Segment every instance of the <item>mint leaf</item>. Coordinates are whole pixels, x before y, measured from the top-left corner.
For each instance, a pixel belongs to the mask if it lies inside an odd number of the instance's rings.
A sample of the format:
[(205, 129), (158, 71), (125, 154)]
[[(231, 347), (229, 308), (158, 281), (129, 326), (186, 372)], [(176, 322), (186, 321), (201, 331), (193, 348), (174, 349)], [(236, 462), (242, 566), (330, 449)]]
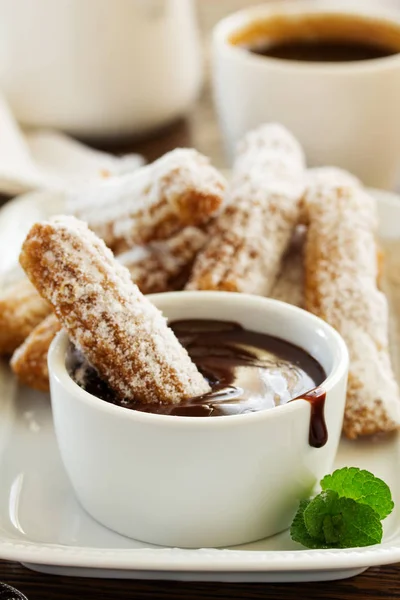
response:
[(307, 530), (304, 520), (304, 512), (308, 505), (310, 504), (311, 500), (301, 500), (299, 508), (295, 516), (290, 529), (290, 533), (292, 540), (299, 543), (308, 548), (315, 549), (323, 548), (327, 548), (330, 546), (325, 546), (323, 539), (319, 540), (311, 537)]
[(331, 516), (324, 516), (323, 529), (324, 536), (326, 541), (333, 546), (337, 545), (339, 541), (339, 534), (338, 529), (342, 521), (342, 515), (335, 515)]
[(337, 493), (329, 490), (321, 493), (311, 500), (306, 508), (305, 508), (303, 516), (306, 528), (309, 534), (314, 538), (321, 539), (325, 542), (326, 540), (324, 532), (324, 524), (326, 516), (337, 515), (337, 504), (339, 497)]
[(349, 498), (339, 498), (339, 507), (341, 512), (342, 520), (341, 524), (338, 529), (339, 533), (339, 538), (338, 547), (343, 548), (356, 547), (360, 547), (378, 544), (382, 541), (383, 531), (382, 525), (378, 513), (368, 505), (359, 503)]
[(360, 547), (380, 543), (382, 539), (382, 527), (379, 515), (374, 509), (367, 505), (359, 503), (352, 499), (341, 497), (334, 490), (327, 490), (318, 495), (305, 507), (302, 515), (307, 532), (314, 542), (323, 540), (319, 548), (337, 548)]
[(335, 471), (332, 475), (328, 475), (323, 478), (321, 482), (322, 490), (333, 490), (341, 497), (352, 499), (361, 504), (367, 505), (376, 511), (381, 519), (385, 518), (392, 512), (394, 505), (390, 490), (386, 483), (369, 472), (353, 467), (350, 468), (346, 467)]
[(312, 499), (302, 501), (292, 524), (290, 532), (292, 539), (309, 548), (343, 548), (368, 546), (380, 543), (383, 535), (383, 530), (381, 522), (393, 509), (394, 505), (389, 488), (386, 483), (369, 472), (353, 467), (346, 467), (324, 477), (321, 482), (322, 492)]

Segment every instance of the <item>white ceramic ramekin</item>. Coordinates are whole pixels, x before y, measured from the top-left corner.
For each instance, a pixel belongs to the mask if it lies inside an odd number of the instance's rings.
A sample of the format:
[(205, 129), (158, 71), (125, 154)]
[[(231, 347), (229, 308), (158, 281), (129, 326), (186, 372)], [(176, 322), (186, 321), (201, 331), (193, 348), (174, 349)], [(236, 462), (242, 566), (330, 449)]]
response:
[(182, 417), (144, 413), (109, 404), (85, 392), (70, 377), (64, 365), (68, 338), (62, 331), (52, 344), (49, 355), (52, 406), (56, 433), (63, 461), (78, 499), (87, 512), (104, 525), (124, 535), (155, 544), (185, 547), (216, 547), (240, 544), (270, 536), (288, 527), (300, 500), (308, 496), (319, 479), (332, 469), (341, 431), (345, 400), (348, 360), (345, 343), (336, 331), (317, 317), (290, 305), (261, 297), (223, 292), (179, 292), (148, 296), (170, 320), (199, 318), (236, 321), (246, 328), (279, 337), (300, 346), (318, 360), (328, 376), (322, 386), (326, 392), (325, 415), (329, 439), (322, 448), (309, 446), (310, 404), (302, 399), (273, 409), (248, 414), (210, 418)]

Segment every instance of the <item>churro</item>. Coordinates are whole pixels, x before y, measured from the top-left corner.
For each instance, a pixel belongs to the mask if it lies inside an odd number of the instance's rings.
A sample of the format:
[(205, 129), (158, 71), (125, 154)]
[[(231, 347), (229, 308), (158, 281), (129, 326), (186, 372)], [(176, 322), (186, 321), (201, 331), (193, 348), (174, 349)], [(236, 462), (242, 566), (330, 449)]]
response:
[(144, 294), (172, 291), (182, 289), (189, 277), (191, 266), (198, 252), (206, 243), (208, 236), (205, 231), (194, 227), (186, 227), (168, 240), (152, 242), (146, 246), (137, 246), (118, 256), (118, 261), (128, 268), (133, 280)]
[(30, 333), (21, 346), (16, 349), (10, 362), (11, 367), (20, 382), (34, 389), (45, 392), (49, 390), (49, 378), (47, 362), (47, 356), (50, 345), (55, 336), (61, 327), (59, 322), (54, 314), (50, 314)]
[(329, 166), (325, 166), (321, 167), (317, 167), (309, 168), (306, 172), (306, 178), (307, 186), (315, 187), (317, 185), (324, 185), (329, 184), (334, 186), (339, 184), (348, 186), (361, 187), (362, 185), (360, 181), (357, 177), (345, 170), (337, 167)]
[(342, 182), (335, 184), (331, 177), (324, 181), (320, 178), (314, 185), (309, 187), (305, 198), (308, 215), (309, 226), (305, 251), (305, 298), (306, 308), (324, 319), (339, 331), (347, 343), (350, 356), (350, 366), (347, 399), (344, 421), (344, 433), (350, 438), (394, 430), (399, 426), (400, 420), (399, 390), (392, 371), (388, 347), (388, 308), (386, 298), (377, 286), (378, 264), (376, 238), (377, 218), (375, 201), (360, 186), (348, 185)]
[(142, 402), (166, 402), (177, 403), (182, 399), (203, 394), (209, 391), (209, 386), (178, 341), (159, 310), (143, 295), (132, 281), (128, 270), (117, 262), (108, 248), (86, 225), (73, 217), (61, 216), (33, 225), (23, 245), (20, 257), (20, 263), (41, 295), (51, 303), (57, 317), (73, 342), (123, 402), (135, 399)]
[(37, 325), (50, 313), (51, 309), (50, 305), (39, 295), (34, 287), (28, 279), (22, 279), (13, 285), (6, 288), (0, 297), (0, 355), (4, 355), (11, 354), (24, 340)]
[(308, 213), (305, 200), (307, 195), (307, 189), (309, 188), (313, 189), (320, 184), (325, 185), (329, 184), (335, 186), (339, 185), (361, 187), (361, 183), (360, 180), (350, 173), (340, 168), (331, 166), (323, 166), (321, 167), (315, 167), (307, 169), (305, 174), (306, 184), (305, 194), (301, 204), (300, 222), (305, 225), (307, 225)]
[(304, 306), (304, 255), (305, 229), (303, 226), (299, 226), (295, 232), (289, 248), (283, 260), (281, 269), (271, 292), (271, 297), (278, 300), (303, 308)]
[(273, 287), (282, 259), (300, 215), (300, 201), (304, 191), (304, 156), (299, 144), (283, 127), (269, 123), (247, 134), (239, 145), (234, 163), (232, 180), (228, 193), (228, 205), (216, 219), (210, 233), (210, 240), (196, 258), (187, 289), (232, 291), (263, 295), (268, 295)]
[[(118, 257), (119, 262), (127, 267), (134, 282), (144, 294), (164, 292), (182, 289), (189, 275), (190, 267), (198, 250), (202, 247), (207, 239), (207, 234), (199, 228), (187, 227), (173, 237), (168, 240), (153, 243), (146, 246), (138, 246)], [(50, 344), (61, 327), (55, 315), (51, 314), (31, 332), (23, 343), (14, 352), (10, 364), (13, 371), (21, 383), (41, 391), (48, 391), (49, 387), (47, 356)], [(32, 290), (37, 294), (36, 290), (32, 285)]]
[(145, 244), (152, 240), (168, 238), (185, 226), (197, 226), (207, 223), (222, 205), (226, 184), (221, 174), (211, 166), (207, 158), (193, 149), (176, 149), (152, 163), (122, 177), (105, 182), (99, 187), (92, 188), (83, 193), (70, 197), (67, 204), (69, 212), (88, 223), (89, 227), (111, 248), (117, 253), (124, 251), (137, 244)]

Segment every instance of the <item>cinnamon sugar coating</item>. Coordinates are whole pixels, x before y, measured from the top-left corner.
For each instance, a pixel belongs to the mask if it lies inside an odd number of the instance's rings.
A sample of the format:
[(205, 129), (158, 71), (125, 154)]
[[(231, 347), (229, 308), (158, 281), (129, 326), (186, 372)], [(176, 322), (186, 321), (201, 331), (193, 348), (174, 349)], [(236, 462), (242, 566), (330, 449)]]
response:
[(10, 362), (12, 370), (21, 383), (37, 390), (46, 392), (49, 391), (49, 375), (48, 371), (47, 358), (49, 347), (55, 336), (61, 328), (60, 324), (57, 318), (54, 314), (50, 314), (31, 332), (20, 347), (16, 349)]
[(210, 230), (210, 240), (197, 257), (187, 289), (198, 290), (221, 290), (264, 295), (269, 294), (277, 276), (283, 256), (288, 246), (300, 213), (300, 202), (304, 189), (304, 156), (296, 140), (281, 126), (269, 123), (247, 134), (239, 145), (234, 163), (232, 180), (228, 192), (228, 205), (216, 219)]
[(359, 186), (319, 178), (314, 185), (309, 186), (306, 196), (309, 226), (305, 251), (305, 305), (308, 310), (319, 316), (336, 328), (346, 341), (350, 356), (350, 366), (347, 399), (344, 421), (344, 433), (350, 438), (394, 430), (400, 425), (400, 412), (399, 391), (392, 369), (389, 353), (388, 330), (388, 308), (386, 298), (377, 286), (378, 270), (378, 257), (376, 240), (377, 220), (375, 201)]
[(195, 227), (186, 227), (167, 240), (153, 242), (145, 246), (137, 246), (117, 257), (118, 261), (128, 268), (133, 280), (144, 294), (157, 293), (182, 289), (189, 277), (192, 264), (198, 252), (205, 244), (208, 238), (206, 231)]
[(303, 226), (299, 226), (294, 234), (289, 248), (283, 260), (281, 269), (271, 292), (271, 297), (277, 300), (292, 304), (304, 309), (304, 257), (305, 229)]
[(193, 149), (177, 148), (154, 162), (137, 170), (131, 174), (104, 182), (101, 187), (95, 187), (69, 198), (68, 211), (88, 223), (89, 227), (103, 239), (108, 246), (118, 253), (126, 250), (137, 244), (145, 244), (152, 240), (168, 238), (185, 226), (196, 226), (204, 224), (220, 209), (224, 198), (226, 183), (221, 174), (212, 166), (207, 158)]
[(4, 355), (11, 354), (25, 339), (36, 326), (50, 313), (51, 309), (50, 305), (40, 296), (28, 279), (24, 279), (7, 288), (0, 296), (0, 355)]
[(180, 344), (161, 313), (140, 291), (132, 281), (128, 270), (117, 262), (108, 248), (84, 223), (72, 217), (61, 216), (33, 225), (23, 245), (20, 257), (21, 264), (41, 295), (51, 303), (57, 317), (70, 338), (113, 389), (122, 401), (136, 399), (143, 402), (170, 402), (177, 403), (184, 398), (200, 395), (209, 391), (209, 386), (190, 359), (186, 351)]
[[(143, 294), (171, 291), (182, 288), (189, 274), (190, 266), (197, 252), (204, 244), (207, 238), (207, 233), (197, 228), (189, 227), (184, 229), (173, 237), (164, 241), (155, 242), (144, 247), (137, 247), (118, 257), (119, 262), (129, 269), (132, 278)], [(10, 362), (10, 366), (20, 382), (34, 389), (47, 392), (49, 388), (47, 357), (50, 344), (61, 327), (55, 315), (51, 314), (35, 328), (15, 351)]]
[(360, 180), (352, 174), (340, 168), (331, 166), (324, 166), (322, 167), (315, 167), (307, 169), (306, 174), (307, 186), (324, 185), (331, 185), (336, 186), (339, 184), (347, 186), (362, 187)]

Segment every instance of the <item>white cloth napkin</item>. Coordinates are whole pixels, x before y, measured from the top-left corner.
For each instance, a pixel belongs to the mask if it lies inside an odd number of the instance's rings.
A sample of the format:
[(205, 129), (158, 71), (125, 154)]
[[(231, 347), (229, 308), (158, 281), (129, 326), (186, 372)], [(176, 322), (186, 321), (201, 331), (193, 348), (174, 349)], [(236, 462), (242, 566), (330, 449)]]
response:
[(53, 131), (44, 131), (24, 132), (19, 126), (13, 116), (4, 98), (0, 94), (0, 193), (13, 195), (34, 190), (51, 190), (56, 191), (75, 190), (84, 185), (92, 184), (98, 184), (106, 177), (120, 175), (134, 170), (143, 164), (143, 157), (137, 154), (131, 154), (120, 157), (116, 157), (109, 154), (91, 149), (83, 144), (76, 141), (63, 134)]

